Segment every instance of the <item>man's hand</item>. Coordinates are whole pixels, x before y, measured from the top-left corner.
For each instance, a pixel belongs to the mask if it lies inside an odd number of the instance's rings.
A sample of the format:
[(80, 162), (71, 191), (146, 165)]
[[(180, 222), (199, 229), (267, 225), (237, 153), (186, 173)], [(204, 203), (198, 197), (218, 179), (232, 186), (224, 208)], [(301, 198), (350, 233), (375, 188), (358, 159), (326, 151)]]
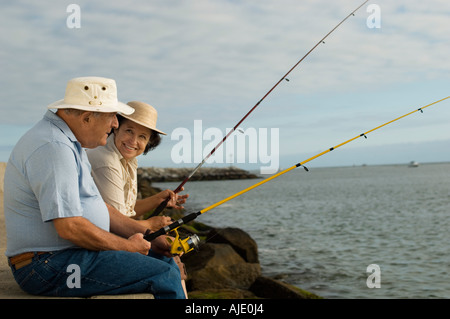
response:
[(171, 244), (167, 241), (166, 237), (169, 237), (165, 235), (163, 235), (154, 239), (151, 243), (152, 250), (156, 253), (169, 257), (173, 257), (170, 251), (171, 249)]
[(147, 255), (152, 246), (150, 242), (149, 242), (142, 237), (145, 236), (141, 233), (137, 233), (128, 238), (128, 240), (132, 246), (130, 247), (129, 251), (133, 252), (137, 252), (143, 254), (143, 255)]

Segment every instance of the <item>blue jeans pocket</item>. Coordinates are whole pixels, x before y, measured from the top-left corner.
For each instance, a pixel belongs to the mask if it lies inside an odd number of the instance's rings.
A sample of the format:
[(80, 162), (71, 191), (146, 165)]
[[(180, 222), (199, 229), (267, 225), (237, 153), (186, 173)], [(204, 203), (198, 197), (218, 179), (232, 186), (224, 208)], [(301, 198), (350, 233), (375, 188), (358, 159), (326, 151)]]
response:
[(47, 265), (47, 258), (44, 256), (40, 256), (40, 258), (32, 261), (32, 263), (24, 267), (17, 270), (13, 270), (13, 274), (16, 281), (23, 290), (28, 293), (35, 295), (53, 295), (48, 291), (51, 286), (50, 282), (54, 280), (58, 276), (58, 272), (53, 269)]

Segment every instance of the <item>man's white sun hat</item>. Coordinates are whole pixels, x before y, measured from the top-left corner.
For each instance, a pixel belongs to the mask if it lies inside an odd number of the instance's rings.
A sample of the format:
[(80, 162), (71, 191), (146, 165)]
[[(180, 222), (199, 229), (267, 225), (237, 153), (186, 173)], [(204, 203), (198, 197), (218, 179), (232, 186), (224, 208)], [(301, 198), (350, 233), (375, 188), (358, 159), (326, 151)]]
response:
[(67, 85), (64, 98), (53, 103), (47, 106), (50, 109), (61, 109), (70, 108), (88, 111), (109, 113), (112, 112), (118, 112), (129, 115), (133, 113), (134, 109), (126, 104), (118, 101), (117, 94), (117, 88), (115, 80), (101, 77), (79, 77), (70, 80)]

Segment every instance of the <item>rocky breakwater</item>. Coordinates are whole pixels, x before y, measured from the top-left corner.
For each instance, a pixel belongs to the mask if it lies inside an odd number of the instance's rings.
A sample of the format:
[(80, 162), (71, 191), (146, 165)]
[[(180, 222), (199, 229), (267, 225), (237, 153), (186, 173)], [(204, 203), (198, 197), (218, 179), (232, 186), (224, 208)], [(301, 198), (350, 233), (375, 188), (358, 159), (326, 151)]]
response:
[[(217, 168), (211, 167), (200, 167), (190, 179), (190, 181), (213, 180), (225, 180), (258, 178), (258, 176), (247, 171), (234, 167)], [(152, 182), (181, 182), (192, 172), (193, 168), (169, 168), (150, 167), (146, 168), (138, 168), (138, 175), (142, 178), (147, 179)]]
[(261, 272), (261, 266), (259, 262), (257, 244), (246, 232), (238, 228), (211, 228), (204, 237), (197, 251), (193, 251), (180, 258), (186, 265), (188, 276), (186, 283), (190, 299), (252, 299), (256, 298), (277, 299), (316, 299), (321, 297), (278, 280), (263, 276)]
[[(201, 241), (198, 249), (180, 257), (186, 267), (188, 276), (186, 282), (188, 293), (190, 299), (249, 299), (256, 298), (279, 299), (317, 299), (319, 296), (276, 279), (263, 276), (259, 260), (257, 243), (244, 230), (237, 228), (218, 228), (209, 226), (195, 220), (179, 228), (180, 238), (185, 238), (193, 234), (198, 235)], [(144, 198), (160, 191), (160, 189), (151, 186), (151, 179), (147, 176), (139, 176), (139, 187), (140, 195)], [(175, 220), (179, 219), (186, 213), (182, 210), (168, 209), (163, 210), (163, 215), (170, 216)], [(185, 177), (178, 177), (177, 182)], [(141, 175), (144, 170), (140, 169)], [(170, 171), (165, 168), (165, 172)]]

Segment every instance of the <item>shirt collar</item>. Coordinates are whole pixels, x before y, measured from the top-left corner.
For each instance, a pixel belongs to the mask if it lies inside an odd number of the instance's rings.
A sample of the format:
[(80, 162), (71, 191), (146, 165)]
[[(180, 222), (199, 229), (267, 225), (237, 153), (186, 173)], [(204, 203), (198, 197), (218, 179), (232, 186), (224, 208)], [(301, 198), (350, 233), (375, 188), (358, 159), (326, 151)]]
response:
[(137, 165), (137, 160), (138, 159), (134, 158), (131, 160), (127, 160), (125, 159), (117, 148), (115, 144), (114, 137), (114, 133), (111, 133), (109, 137), (108, 135), (106, 147), (109, 150), (115, 152), (123, 166), (129, 165), (134, 168), (137, 168), (138, 164)]
[(61, 118), (55, 113), (48, 109), (44, 116), (44, 118), (60, 129), (69, 139), (70, 140), (75, 143), (79, 143), (77, 139), (65, 121)]

